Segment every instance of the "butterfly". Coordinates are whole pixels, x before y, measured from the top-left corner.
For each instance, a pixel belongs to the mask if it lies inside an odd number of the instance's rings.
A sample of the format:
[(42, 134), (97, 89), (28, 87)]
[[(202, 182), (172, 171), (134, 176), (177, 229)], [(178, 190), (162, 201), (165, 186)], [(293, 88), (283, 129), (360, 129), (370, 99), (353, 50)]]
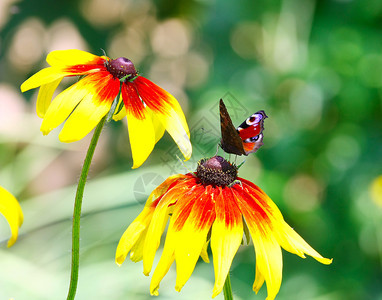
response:
[(221, 132), (222, 137), (220, 142), (220, 146), (226, 153), (230, 153), (238, 155), (248, 155), (257, 151), (263, 144), (263, 133), (264, 128), (263, 124), (265, 119), (267, 116), (263, 110), (261, 110), (253, 114), (249, 117), (239, 126), (235, 128), (229, 115), (225, 105), (222, 99), (220, 99), (220, 110)]

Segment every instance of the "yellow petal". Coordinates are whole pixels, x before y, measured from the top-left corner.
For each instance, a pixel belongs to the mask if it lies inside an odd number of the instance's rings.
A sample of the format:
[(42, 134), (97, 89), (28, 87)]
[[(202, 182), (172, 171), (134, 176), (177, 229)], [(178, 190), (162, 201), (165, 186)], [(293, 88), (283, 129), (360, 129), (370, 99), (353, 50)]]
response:
[(164, 133), (165, 129), (154, 113), (146, 106), (144, 113), (145, 118), (141, 120), (136, 118), (132, 113), (127, 113), (126, 109), (124, 108), (117, 114), (112, 118), (116, 121), (120, 119), (123, 115), (127, 115), (128, 124), (128, 128), (133, 160), (133, 169), (140, 167), (146, 160), (151, 153), (155, 145), (162, 137)]
[(284, 221), (282, 221), (282, 231), (283, 235), (279, 242), (282, 247), (286, 250), (290, 252), (298, 255), (303, 258), (305, 258), (304, 252), (315, 259), (320, 262), (327, 265), (332, 263), (332, 259), (328, 259), (323, 257), (316, 251), (297, 233)]
[(180, 291), (184, 285), (190, 277), (194, 269), (201, 252), (205, 243), (209, 228), (206, 227), (201, 230), (195, 230), (195, 226), (188, 221), (187, 220), (181, 231), (177, 232), (175, 235), (175, 239), (177, 243), (175, 247), (175, 255), (177, 270), (177, 274), (175, 290)]
[[(185, 131), (187, 134), (189, 138), (190, 136), (190, 134), (187, 122), (182, 109), (177, 100), (171, 94), (169, 98), (169, 103), (172, 108), (179, 119), (180, 122), (182, 127)], [(167, 107), (166, 110), (168, 109)]]
[(374, 203), (380, 207), (382, 206), (382, 175), (379, 175), (372, 181), (369, 187), (370, 196)]
[(62, 71), (62, 70), (58, 68), (49, 67), (44, 69), (43, 69), (38, 72), (25, 81), (21, 86), (21, 91), (24, 92), (31, 89), (38, 87), (42, 85), (47, 84), (56, 80), (61, 79), (66, 76), (66, 73)]
[(210, 262), (207, 249), (208, 249), (208, 247), (209, 241), (206, 241), (203, 247), (200, 255), (204, 262), (208, 263)]
[(155, 269), (151, 280), (150, 287), (150, 291), (151, 295), (159, 296), (159, 291), (158, 293), (160, 282), (167, 273), (169, 269), (174, 261), (175, 257), (175, 248), (177, 244), (179, 244), (178, 236), (174, 230), (174, 226), (175, 218), (171, 218), (167, 234), (163, 251), (160, 259)]
[(280, 211), (273, 201), (259, 188), (254, 189), (252, 183), (249, 184), (252, 186), (247, 186), (250, 190), (251, 196), (254, 200), (261, 208), (266, 214), (269, 219), (267, 222), (271, 222), (272, 232), (275, 237), (280, 245), (286, 250), (299, 256), (305, 258), (304, 254), (308, 254), (320, 262), (324, 264), (329, 264), (333, 261), (330, 259), (324, 258), (309, 245), (305, 242), (303, 238), (294, 231), (284, 220), (282, 215)]
[(223, 222), (219, 221), (215, 221), (212, 227), (211, 240), (211, 247), (213, 255), (213, 259), (215, 276), (215, 284), (213, 289), (212, 298), (216, 297), (222, 290), (228, 273), (230, 269), (232, 261), (241, 243), (243, 235), (243, 229), (242, 224), (237, 224), (235, 227), (227, 228)]
[(256, 264), (256, 269), (255, 280), (253, 286), (253, 290), (255, 291), (256, 295), (264, 283), (265, 278), (259, 270), (257, 265)]
[(243, 236), (243, 229), (242, 216), (228, 188), (223, 189), (224, 195), (220, 194), (216, 199), (215, 205), (216, 219), (212, 227), (211, 238), (211, 246), (213, 258), (215, 277), (215, 283), (212, 296), (214, 299), (222, 290), (233, 259), (241, 243)]
[(47, 57), (46, 61), (52, 66), (56, 66), (60, 67), (78, 65), (82, 64), (86, 64), (97, 59), (99, 56), (94, 55), (90, 53), (80, 50), (76, 49), (70, 49), (68, 50), (58, 50), (50, 52)]
[[(154, 272), (152, 278), (150, 285), (150, 293), (153, 295), (159, 295), (158, 291), (160, 282), (167, 273), (176, 256), (177, 259), (177, 283), (175, 288), (178, 292), (187, 280), (184, 278), (185, 272), (191, 274), (193, 269), (205, 243), (207, 233), (202, 233), (204, 236), (204, 243), (202, 240), (200, 247), (195, 245), (197, 243), (194, 236), (184, 236), (186, 234), (195, 232), (190, 228), (190, 223), (188, 220), (188, 225), (184, 225), (181, 231), (175, 230), (174, 225), (176, 222), (176, 218), (183, 209), (185, 204), (188, 202), (187, 197), (185, 197), (178, 200), (170, 222), (162, 255)], [(179, 195), (180, 190), (182, 190), (180, 185), (175, 190), (176, 192), (171, 197)], [(186, 262), (189, 258), (192, 260), (191, 264)], [(186, 252), (193, 253), (189, 257)], [(188, 269), (192, 268), (191, 273)], [(179, 280), (185, 281), (180, 283)], [(191, 227), (195, 228), (192, 224)], [(187, 231), (183, 231), (184, 228)]]
[(177, 242), (174, 238), (171, 233), (167, 234), (167, 235), (162, 255), (154, 272), (150, 283), (150, 294), (153, 295), (158, 296), (159, 294), (159, 288), (160, 282), (167, 273), (175, 258), (174, 253), (175, 243)]
[[(185, 175), (173, 175), (168, 178), (153, 191), (148, 198), (146, 202), (144, 210), (138, 216), (130, 225), (121, 238), (117, 248), (116, 257), (116, 262), (118, 265), (122, 264), (126, 257), (129, 251), (135, 252), (129, 257), (134, 261), (138, 260), (143, 254), (142, 244), (146, 239), (147, 230), (153, 216), (154, 211), (156, 206), (152, 204), (157, 198), (167, 191), (168, 187), (176, 181), (183, 178)], [(142, 251), (142, 253), (138, 252)]]
[(165, 130), (165, 128), (156, 114), (152, 113), (152, 119), (153, 125), (155, 132), (155, 143), (156, 143), (163, 137)]
[(137, 90), (143, 102), (152, 109), (155, 113), (159, 113), (163, 114), (171, 110), (174, 110), (178, 117), (182, 128), (189, 134), (188, 126), (182, 110), (177, 100), (169, 93), (149, 80), (139, 75), (133, 82), (133, 84)]
[(155, 211), (153, 215), (152, 220), (149, 226), (143, 250), (143, 260), (144, 274), (147, 275), (150, 273), (156, 252), (160, 244), (160, 239), (162, 235), (168, 220), (169, 214), (169, 205), (173, 204), (177, 200), (179, 191), (176, 189), (172, 189), (163, 196), (156, 207)]
[(213, 259), (215, 276), (215, 283), (212, 295), (212, 298), (216, 297), (222, 290), (233, 259), (241, 243), (243, 232), (242, 228), (237, 227), (232, 230), (228, 231), (223, 223), (219, 222), (215, 222), (212, 228), (211, 243), (211, 247), (213, 255)]
[(187, 124), (184, 124), (183, 119), (183, 113), (180, 115), (172, 108), (169, 106), (164, 114), (158, 113), (154, 113), (163, 126), (169, 133), (178, 146), (187, 161), (191, 157), (192, 151), (192, 147), (189, 136), (189, 130)]
[[(173, 214), (172, 219), (175, 220), (174, 224), (177, 224), (177, 219), (181, 222), (186, 218), (183, 226), (178, 225), (174, 228), (169, 227), (169, 232), (174, 231), (174, 239), (177, 241), (175, 247), (175, 255), (177, 274), (175, 290), (180, 291), (191, 275), (194, 269), (203, 247), (206, 241), (207, 235), (215, 219), (214, 207), (215, 201), (213, 192), (211, 186), (207, 186), (206, 189), (200, 189), (201, 193), (194, 191), (186, 195), (183, 199), (179, 199)], [(192, 207), (188, 217), (187, 213), (190, 209)]]
[(324, 258), (308, 245), (284, 220), (281, 213), (277, 207), (267, 195), (263, 191), (253, 184), (241, 178), (242, 184), (247, 193), (241, 193), (238, 187), (231, 188), (235, 194), (235, 198), (245, 219), (247, 225), (254, 243), (256, 255), (256, 277), (253, 288), (256, 293), (265, 281), (267, 286), (268, 295), (267, 299), (271, 300), (275, 298), (280, 288), (282, 276), (282, 263), (281, 246), (287, 250), (304, 258), (304, 253), (312, 256), (317, 260), (326, 264), (331, 263), (331, 260)]
[(152, 151), (155, 145), (155, 130), (153, 126), (150, 109), (146, 106), (144, 113), (144, 119), (139, 119), (135, 117), (133, 113), (127, 112), (128, 129), (131, 148), (133, 160), (133, 169), (137, 168), (143, 164)]
[(118, 111), (119, 108), (122, 102), (122, 97), (120, 97), (120, 99), (117, 105), (115, 113), (113, 116), (113, 120), (115, 121), (119, 121), (123, 119), (126, 115), (126, 109), (124, 105), (122, 105), (122, 107), (120, 111)]
[(192, 149), (190, 141), (190, 135), (187, 123), (182, 110), (177, 100), (170, 94), (149, 80), (139, 75), (132, 83), (138, 92), (141, 99), (154, 113), (162, 124), (172, 137), (187, 160), (191, 157)]
[[(178, 181), (178, 185), (179, 184), (183, 183), (183, 179), (187, 178), (187, 176), (182, 174), (177, 174), (169, 177), (162, 183), (156, 188), (153, 191), (148, 198), (145, 205), (148, 206), (159, 197), (163, 195), (166, 192), (170, 185), (171, 185), (175, 182)], [(175, 187), (174, 185), (173, 189)]]
[(276, 296), (281, 286), (282, 274), (282, 255), (281, 248), (275, 236), (276, 229), (271, 221), (272, 214), (274, 213), (267, 204), (262, 194), (260, 195), (252, 195), (257, 193), (256, 189), (252, 191), (250, 186), (243, 179), (242, 184), (246, 192), (242, 193), (239, 187), (234, 186), (232, 190), (239, 208), (243, 215), (253, 241), (256, 254), (256, 279), (253, 286), (255, 293), (261, 287), (264, 278), (266, 283), (268, 295), (267, 300), (273, 300)]
[(250, 231), (254, 242), (254, 244), (256, 255), (256, 265), (257, 269), (258, 277), (253, 286), (254, 292), (257, 289), (263, 277), (264, 277), (266, 283), (268, 296), (267, 295), (267, 300), (273, 300), (276, 296), (279, 291), (281, 285), (282, 277), (282, 255), (280, 246), (270, 232), (265, 236), (261, 234), (253, 232), (250, 227)]
[[(251, 240), (249, 230), (247, 225), (245, 221), (243, 221), (243, 229), (246, 242), (246, 246), (247, 244), (248, 246)], [(244, 243), (244, 237), (242, 243), (243, 245)]]
[(117, 265), (121, 265), (124, 261), (128, 253), (142, 235), (145, 230), (147, 230), (148, 224), (150, 223), (151, 219), (154, 209), (153, 207), (145, 207), (144, 209), (125, 231), (120, 240), (117, 247), (115, 260)]
[(54, 92), (59, 84), (63, 78), (59, 78), (49, 83), (41, 85), (38, 95), (36, 108), (37, 114), (40, 118), (44, 118), (46, 112), (52, 100), (52, 99)]
[(147, 226), (144, 231), (142, 231), (135, 243), (132, 247), (130, 253), (130, 260), (134, 262), (137, 262), (142, 260), (143, 258), (143, 249), (147, 233), (148, 226)]
[(52, 102), (51, 102), (45, 115), (40, 129), (43, 133), (45, 135), (65, 121), (67, 117), (71, 114), (74, 109), (78, 104), (85, 96), (89, 94), (89, 90), (87, 77), (80, 81), (65, 90), (55, 97)]
[[(146, 207), (151, 207), (152, 202), (158, 200), (156, 199), (165, 193), (170, 185), (181, 177), (180, 175), (174, 175), (169, 177), (152, 192), (146, 202)], [(131, 249), (130, 259), (135, 262), (139, 261), (143, 259), (145, 241), (146, 242), (148, 227), (148, 224), (144, 231), (140, 234), (139, 238), (136, 242)], [(165, 226), (167, 222), (167, 218), (166, 218), (163, 225), (162, 229), (162, 233), (163, 233)], [(152, 215), (148, 216), (151, 223), (152, 216)], [(170, 214), (171, 209), (169, 209), (167, 214)], [(151, 211), (154, 212), (154, 206)], [(154, 253), (155, 256), (155, 250)]]
[(93, 95), (88, 95), (84, 97), (84, 98), (75, 109), (65, 123), (63, 128), (59, 135), (60, 141), (68, 143), (80, 140), (88, 134), (101, 120), (108, 112), (110, 109), (111, 105), (108, 101), (101, 102), (96, 99)]
[(23, 224), (23, 214), (20, 206), (18, 202), (14, 196), (6, 190), (0, 186), (0, 212), (5, 218), (9, 224), (11, 231), (11, 237), (8, 241), (7, 247), (11, 247), (17, 240), (18, 232), (19, 227)]

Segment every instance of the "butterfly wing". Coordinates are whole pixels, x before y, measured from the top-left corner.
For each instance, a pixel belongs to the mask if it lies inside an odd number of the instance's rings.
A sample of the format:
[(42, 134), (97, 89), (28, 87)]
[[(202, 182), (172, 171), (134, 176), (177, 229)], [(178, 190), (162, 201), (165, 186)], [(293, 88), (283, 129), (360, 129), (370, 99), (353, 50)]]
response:
[(230, 153), (238, 155), (247, 155), (243, 145), (243, 141), (240, 136), (239, 133), (234, 126), (222, 99), (220, 99), (220, 111), (221, 133), (222, 139), (221, 137), (220, 146), (226, 153)]
[(237, 128), (237, 132), (238, 132), (243, 144), (243, 147), (245, 151), (245, 155), (256, 152), (263, 144), (263, 139), (264, 121), (267, 116), (263, 110), (262, 110), (255, 113), (248, 118)]
[(235, 128), (230, 117), (222, 99), (220, 99), (220, 109), (221, 131), (222, 138), (220, 142), (220, 146), (226, 153), (230, 153), (238, 155), (248, 155), (257, 151), (263, 144), (263, 139), (264, 121), (267, 116), (263, 110), (256, 112), (248, 118), (236, 129)]

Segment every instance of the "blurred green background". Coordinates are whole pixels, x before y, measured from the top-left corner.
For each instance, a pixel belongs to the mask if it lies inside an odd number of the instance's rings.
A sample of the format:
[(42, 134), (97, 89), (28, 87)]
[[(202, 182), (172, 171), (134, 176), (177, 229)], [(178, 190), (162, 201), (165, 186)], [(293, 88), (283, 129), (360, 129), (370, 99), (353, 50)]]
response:
[[(101, 56), (103, 48), (111, 58), (125, 56), (134, 62), (140, 73), (172, 93), (179, 101), (186, 115), (191, 130), (194, 154), (184, 167), (175, 157), (181, 155), (168, 134), (158, 143), (150, 157), (141, 168), (133, 171), (126, 124), (112, 122), (103, 130), (92, 166), (83, 204), (80, 275), (77, 299), (149, 299), (149, 279), (142, 274), (142, 263), (127, 261), (119, 269), (114, 262), (115, 249), (121, 235), (142, 208), (149, 192), (169, 175), (194, 169), (199, 158), (214, 155), (219, 138), (218, 99), (224, 99), (235, 126), (257, 110), (264, 109), (269, 117), (265, 122), (265, 145), (254, 155), (248, 156), (239, 174), (260, 186), (278, 205), (288, 223), (325, 257), (334, 258), (332, 266), (324, 266), (310, 258), (303, 260), (284, 251), (283, 283), (277, 299), (382, 299), (382, 48), (382, 2), (378, 0), (338, 1), (291, 0), (279, 1), (230, 1), (68, 0), (64, 1), (42, 0), (0, 0), (0, 183), (20, 200), (26, 218), (17, 243), (10, 249), (5, 248), (9, 230), (6, 220), (0, 217), (0, 299), (65, 299), (69, 281), (71, 238), (71, 219), (76, 185), (90, 137), (70, 145), (58, 142), (58, 128), (44, 138), (39, 131), (41, 121), (35, 113), (36, 89), (21, 95), (19, 87), (23, 81), (46, 65), (45, 57), (51, 50), (78, 48)], [(159, 298), (210, 299), (214, 280), (212, 263), (199, 262), (191, 278), (180, 293), (175, 292), (175, 266), (162, 281)], [(252, 290), (255, 268), (255, 254), (252, 246), (241, 246), (230, 269), (235, 299), (266, 299), (266, 286), (256, 295)]]

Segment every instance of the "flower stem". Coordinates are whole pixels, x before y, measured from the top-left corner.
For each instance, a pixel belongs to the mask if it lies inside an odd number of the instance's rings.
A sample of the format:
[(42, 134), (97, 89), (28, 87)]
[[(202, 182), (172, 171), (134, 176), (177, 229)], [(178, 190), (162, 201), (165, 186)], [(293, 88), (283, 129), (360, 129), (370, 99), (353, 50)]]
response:
[(106, 119), (106, 117), (104, 117), (97, 126), (95, 130), (90, 144), (85, 158), (79, 181), (76, 194), (73, 214), (72, 235), (72, 249), (71, 270), (71, 274), (70, 285), (67, 297), (67, 300), (74, 300), (77, 288), (78, 279), (79, 263), (80, 229), (80, 222), (82, 202), (83, 195), (86, 182), (89, 170), (93, 156), (98, 140)]
[(230, 279), (230, 274), (228, 273), (225, 281), (223, 289), (224, 297), (225, 300), (233, 300), (232, 289)]

